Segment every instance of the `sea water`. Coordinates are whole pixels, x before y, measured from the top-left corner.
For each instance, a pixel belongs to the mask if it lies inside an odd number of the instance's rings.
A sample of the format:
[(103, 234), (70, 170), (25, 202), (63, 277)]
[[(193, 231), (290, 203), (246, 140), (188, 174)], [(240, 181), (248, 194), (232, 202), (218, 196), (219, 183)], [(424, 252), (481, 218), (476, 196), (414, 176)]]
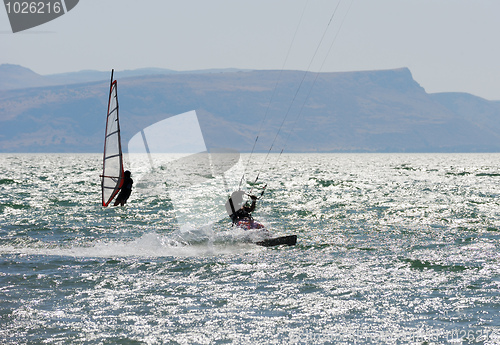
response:
[[(101, 154), (0, 154), (0, 344), (343, 344), (366, 343), (395, 344), (499, 344), (500, 340), (500, 154), (291, 154), (278, 157), (272, 154), (258, 179), (268, 186), (253, 215), (275, 235), (298, 234), (297, 246), (266, 248), (252, 244), (243, 231), (232, 227), (226, 216), (202, 228), (179, 226), (175, 206), (165, 193), (144, 193), (137, 187), (125, 207), (102, 208), (100, 198)], [(215, 206), (204, 200), (207, 212)]]

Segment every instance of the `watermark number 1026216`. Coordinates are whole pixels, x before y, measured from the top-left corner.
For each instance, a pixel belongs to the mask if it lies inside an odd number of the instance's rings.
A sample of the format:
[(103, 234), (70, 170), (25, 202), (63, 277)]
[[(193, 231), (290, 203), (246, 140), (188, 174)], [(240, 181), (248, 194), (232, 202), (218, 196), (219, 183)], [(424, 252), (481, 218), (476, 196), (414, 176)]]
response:
[(79, 0), (53, 0), (35, 1), (3, 0), (13, 33), (25, 30), (46, 23), (63, 15), (75, 7)]

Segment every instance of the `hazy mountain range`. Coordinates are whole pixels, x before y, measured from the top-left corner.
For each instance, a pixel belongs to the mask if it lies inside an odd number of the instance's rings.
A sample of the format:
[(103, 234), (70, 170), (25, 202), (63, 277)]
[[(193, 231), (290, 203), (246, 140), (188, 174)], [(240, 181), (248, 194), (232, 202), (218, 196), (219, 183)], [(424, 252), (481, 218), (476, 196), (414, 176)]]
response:
[[(229, 147), (244, 152), (250, 151), (258, 134), (257, 151), (267, 151), (276, 137), (273, 153), (284, 148), (286, 152), (479, 152), (500, 151), (500, 101), (490, 101), (465, 93), (445, 93), (429, 94), (413, 79), (410, 70), (404, 68), (393, 70), (310, 74), (302, 71), (244, 71), (235, 69), (182, 72), (159, 69), (147, 69), (114, 72), (118, 87), (123, 146), (138, 131), (167, 117), (192, 110), (197, 110), (203, 134), (208, 147)], [(18, 65), (0, 65), (0, 152), (102, 152), (110, 72), (89, 71), (43, 76)]]

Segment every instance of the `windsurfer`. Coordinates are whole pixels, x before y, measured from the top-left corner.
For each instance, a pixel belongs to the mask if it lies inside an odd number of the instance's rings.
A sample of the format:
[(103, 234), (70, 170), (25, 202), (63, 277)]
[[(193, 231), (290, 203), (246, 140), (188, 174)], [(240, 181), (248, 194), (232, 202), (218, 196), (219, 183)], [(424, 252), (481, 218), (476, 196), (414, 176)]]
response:
[(117, 197), (115, 201), (114, 206), (118, 206), (119, 205), (124, 206), (126, 203), (131, 194), (132, 189), (133, 181), (131, 177), (131, 172), (127, 170), (127, 171), (124, 172), (124, 179), (120, 192)]

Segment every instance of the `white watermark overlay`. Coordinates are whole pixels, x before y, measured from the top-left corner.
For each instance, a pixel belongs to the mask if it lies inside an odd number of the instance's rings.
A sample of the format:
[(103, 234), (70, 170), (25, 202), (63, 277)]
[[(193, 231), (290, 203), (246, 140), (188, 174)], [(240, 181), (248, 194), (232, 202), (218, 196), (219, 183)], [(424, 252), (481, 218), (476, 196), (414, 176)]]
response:
[(500, 342), (500, 331), (495, 331), (491, 329), (463, 328), (455, 328), (451, 329), (431, 329), (399, 330), (395, 331), (387, 330), (366, 330), (360, 329), (350, 332), (341, 332), (337, 333), (333, 332), (320, 333), (296, 330), (290, 333), (289, 344), (312, 344), (337, 343), (360, 344), (368, 343), (375, 344), (405, 344), (418, 343), (461, 344), (481, 344), (494, 339)]
[(243, 173), (239, 152), (229, 148), (210, 148), (206, 145), (196, 112), (195, 110), (169, 117), (150, 125), (134, 135), (128, 142), (128, 158), (130, 165), (130, 169), (135, 177), (137, 192), (146, 195), (159, 195), (167, 193), (175, 211), (177, 221), (180, 228), (202, 228), (228, 216), (225, 206), (229, 195), (237, 187)]

